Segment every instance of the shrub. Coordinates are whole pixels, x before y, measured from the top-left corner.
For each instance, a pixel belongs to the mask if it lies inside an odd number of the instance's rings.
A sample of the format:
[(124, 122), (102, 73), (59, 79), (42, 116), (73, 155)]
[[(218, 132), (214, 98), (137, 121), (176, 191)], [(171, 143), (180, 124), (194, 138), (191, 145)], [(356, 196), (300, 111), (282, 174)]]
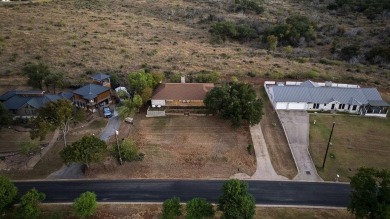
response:
[(264, 8), (260, 3), (260, 1), (250, 0), (235, 0), (235, 11), (241, 11), (245, 12), (249, 11), (253, 11), (257, 14), (264, 12)]
[(382, 64), (383, 62), (388, 63), (390, 62), (390, 46), (386, 47), (377, 47), (373, 48), (365, 54), (367, 60), (371, 63), (376, 64)]
[(165, 200), (163, 204), (163, 208), (162, 217), (164, 219), (174, 219), (181, 215), (181, 213), (180, 198), (176, 197), (173, 197), (173, 198)]
[(359, 55), (359, 53), (360, 47), (357, 45), (350, 45), (352, 46), (347, 46), (342, 48), (340, 52), (341, 58), (348, 61), (349, 60), (355, 56)]
[(96, 212), (97, 205), (96, 198), (96, 194), (92, 192), (87, 191), (74, 200), (73, 207), (77, 216), (83, 218), (91, 216)]
[(213, 217), (215, 213), (213, 209), (213, 206), (204, 199), (200, 198), (194, 198), (187, 203), (186, 208), (186, 219), (194, 219), (207, 218), (211, 218)]
[(225, 41), (229, 38), (235, 40), (246, 41), (250, 39), (252, 39), (258, 36), (256, 30), (250, 26), (246, 24), (241, 24), (237, 25), (236, 23), (230, 22), (217, 22), (219, 23), (215, 23), (211, 26), (210, 31), (213, 35), (224, 42)]

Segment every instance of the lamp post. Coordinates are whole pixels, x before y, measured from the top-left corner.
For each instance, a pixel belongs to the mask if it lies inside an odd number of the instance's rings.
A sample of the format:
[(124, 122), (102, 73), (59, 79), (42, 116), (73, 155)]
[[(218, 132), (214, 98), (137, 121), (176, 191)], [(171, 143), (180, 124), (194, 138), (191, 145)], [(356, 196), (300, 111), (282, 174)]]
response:
[(118, 139), (119, 132), (116, 130), (115, 129), (115, 134), (117, 146), (118, 152), (119, 157), (120, 165), (122, 165), (122, 160), (120, 150)]
[(331, 141), (330, 143), (333, 132), (335, 124), (335, 122), (333, 122), (332, 128), (329, 138), (326, 151), (322, 167), (323, 170), (324, 168), (327, 157), (329, 147), (331, 143)]

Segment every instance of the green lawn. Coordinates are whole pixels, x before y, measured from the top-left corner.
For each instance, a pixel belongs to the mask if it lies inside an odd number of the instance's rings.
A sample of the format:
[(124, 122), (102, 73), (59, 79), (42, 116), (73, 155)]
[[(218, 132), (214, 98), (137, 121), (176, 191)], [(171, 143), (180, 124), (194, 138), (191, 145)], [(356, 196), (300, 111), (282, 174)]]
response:
[[(312, 114), (310, 117), (310, 145), (309, 149), (320, 176), (325, 180), (335, 180), (336, 174), (340, 174), (340, 181), (349, 181), (348, 177), (353, 176), (356, 172), (357, 168), (364, 166), (368, 167), (385, 168), (390, 168), (390, 162), (388, 162), (390, 155), (390, 120), (382, 118), (374, 118), (346, 115), (336, 115)], [(335, 126), (327, 159), (324, 169), (321, 169), (328, 140), (333, 122), (335, 122)], [(314, 120), (316, 120), (316, 125), (313, 125)]]

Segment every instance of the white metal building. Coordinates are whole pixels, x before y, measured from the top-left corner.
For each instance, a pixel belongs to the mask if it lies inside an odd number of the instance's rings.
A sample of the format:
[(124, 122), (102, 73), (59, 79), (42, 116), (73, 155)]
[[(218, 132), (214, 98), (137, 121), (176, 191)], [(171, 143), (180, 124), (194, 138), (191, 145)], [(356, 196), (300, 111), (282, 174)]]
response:
[(311, 81), (278, 83), (269, 81), (265, 83), (265, 88), (271, 102), (276, 110), (299, 110), (322, 111), (333, 111), (346, 112), (369, 116), (375, 116), (386, 117), (390, 105), (382, 99), (377, 89), (375, 88), (361, 88), (357, 85), (339, 84), (334, 84), (330, 82), (322, 83), (316, 83)]

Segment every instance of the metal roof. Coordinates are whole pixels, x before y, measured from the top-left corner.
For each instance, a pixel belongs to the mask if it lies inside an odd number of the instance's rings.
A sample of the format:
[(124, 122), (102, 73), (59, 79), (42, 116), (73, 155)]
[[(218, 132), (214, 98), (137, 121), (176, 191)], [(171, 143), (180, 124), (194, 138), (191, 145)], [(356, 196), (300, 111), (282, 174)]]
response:
[[(274, 101), (279, 102), (300, 102), (315, 103), (326, 104), (331, 102), (336, 101), (342, 104), (347, 104), (356, 105), (367, 104), (371, 101), (377, 101), (374, 103), (379, 103), (378, 101), (382, 101), (381, 103), (386, 105), (380, 105), (383, 106), (387, 106), (389, 104), (382, 100), (382, 99), (379, 93), (376, 88), (352, 88), (330, 87), (322, 87), (310, 86), (310, 83), (304, 82), (299, 86), (273, 86), (269, 88), (273, 94)], [(302, 86), (305, 83), (307, 84)]]
[(110, 76), (105, 74), (100, 73), (92, 76), (90, 77), (94, 80), (96, 80), (100, 81), (110, 78)]
[(27, 97), (16, 95), (14, 95), (14, 96), (5, 101), (4, 104), (5, 107), (10, 110), (14, 110), (18, 109), (27, 103), (32, 97)]
[(151, 99), (156, 100), (203, 100), (208, 92), (215, 87), (213, 83), (166, 83), (164, 84), (159, 84), (154, 93)]
[(10, 91), (8, 91), (0, 96), (0, 101), (5, 101), (14, 96), (18, 91), (14, 90)]
[(85, 99), (90, 100), (96, 98), (97, 96), (98, 95), (110, 89), (108, 88), (100, 85), (94, 84), (88, 84), (78, 89), (73, 91), (73, 93), (80, 95)]

